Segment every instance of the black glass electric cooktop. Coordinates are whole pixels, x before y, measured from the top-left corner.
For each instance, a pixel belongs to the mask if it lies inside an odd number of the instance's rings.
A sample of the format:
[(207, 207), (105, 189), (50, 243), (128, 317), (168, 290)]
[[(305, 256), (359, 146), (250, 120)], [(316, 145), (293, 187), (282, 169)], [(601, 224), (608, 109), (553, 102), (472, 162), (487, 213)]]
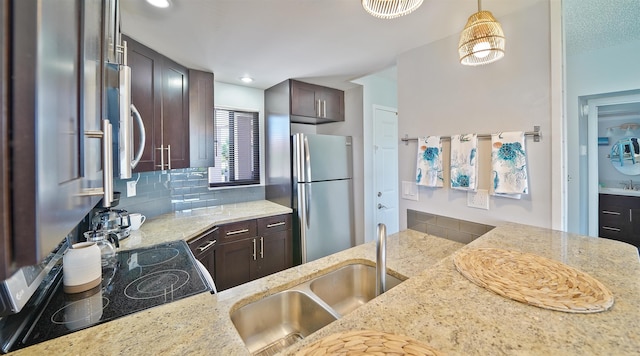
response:
[(63, 292), (61, 277), (49, 302), (30, 330), (18, 341), (15, 348), (25, 347), (108, 321), (149, 308), (171, 302), (209, 290), (203, 279), (202, 275), (195, 263), (195, 259), (184, 241), (176, 241), (139, 249), (118, 252), (116, 268), (103, 268), (103, 284), (86, 292), (75, 294), (67, 294)]

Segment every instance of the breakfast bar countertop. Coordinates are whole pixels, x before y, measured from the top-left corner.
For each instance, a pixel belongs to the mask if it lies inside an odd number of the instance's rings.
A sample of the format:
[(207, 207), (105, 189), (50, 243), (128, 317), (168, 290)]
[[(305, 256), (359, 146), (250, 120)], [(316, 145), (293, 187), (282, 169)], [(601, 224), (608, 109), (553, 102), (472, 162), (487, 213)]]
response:
[[(640, 350), (640, 267), (637, 248), (617, 241), (585, 237), (521, 224), (504, 223), (467, 245), (409, 230), (388, 236), (387, 266), (391, 274), (410, 278), (406, 281), (285, 350), (288, 355), (324, 337), (337, 332), (365, 329), (404, 335), (425, 343), (446, 354), (458, 355), (513, 354), (637, 354)], [(211, 354), (244, 355), (248, 352), (230, 319), (230, 313), (243, 305), (289, 288), (347, 264), (358, 262), (372, 264), (375, 259), (375, 243), (367, 243), (239, 286), (214, 295), (204, 293), (86, 329), (15, 352), (15, 354), (90, 354), (101, 355), (128, 354)], [(562, 262), (585, 272), (596, 278), (612, 291), (616, 302), (610, 310), (593, 314), (573, 314), (539, 308), (501, 297), (470, 282), (455, 269), (452, 255), (458, 248), (491, 247), (529, 252)]]

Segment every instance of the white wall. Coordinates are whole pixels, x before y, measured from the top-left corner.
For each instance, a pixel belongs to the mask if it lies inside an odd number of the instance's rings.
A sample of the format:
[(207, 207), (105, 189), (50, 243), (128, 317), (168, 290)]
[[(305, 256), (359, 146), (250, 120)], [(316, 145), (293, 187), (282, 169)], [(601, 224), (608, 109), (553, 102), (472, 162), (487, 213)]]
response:
[(363, 125), (362, 123), (363, 137), (362, 143), (363, 151), (363, 175), (365, 178), (363, 183), (364, 225), (364, 241), (366, 242), (375, 240), (376, 227), (375, 220), (375, 202), (373, 182), (373, 106), (377, 105), (395, 108), (398, 108), (398, 101), (397, 84), (395, 80), (373, 74), (353, 81), (355, 83), (362, 85), (362, 93)]
[[(399, 55), (398, 62), (399, 136), (451, 135), (458, 133), (489, 133), (501, 131), (531, 131), (534, 125), (541, 126), (542, 133), (549, 132), (551, 125), (550, 12), (548, 1), (542, 1), (527, 9), (498, 19), (501, 23), (507, 40), (506, 55), (502, 60), (485, 66), (473, 67), (461, 66), (457, 54), (458, 34)], [(535, 144), (529, 136), (526, 140), (530, 193), (519, 200), (490, 197), (490, 211), (466, 207), (466, 193), (445, 188), (437, 189), (420, 187), (418, 202), (400, 199), (400, 229), (406, 228), (406, 208), (487, 224), (496, 224), (502, 221), (511, 221), (551, 228), (551, 190), (552, 186), (551, 157), (551, 143), (549, 139)], [(399, 144), (399, 181), (415, 181), (416, 142), (410, 142), (407, 146)], [(490, 189), (490, 140), (481, 140), (479, 145), (480, 165), (480, 189)], [(448, 182), (449, 144), (447, 140), (444, 145), (445, 182)]]
[(567, 134), (566, 141), (567, 167), (569, 179), (568, 190), (568, 214), (567, 231), (588, 235), (588, 211), (587, 170), (589, 161), (587, 156), (580, 156), (580, 145), (587, 145), (585, 137), (580, 138), (581, 129), (579, 110), (579, 97), (607, 93), (640, 89), (640, 41), (633, 41), (625, 44), (567, 56), (566, 61), (566, 92)]
[[(260, 138), (260, 162), (265, 162), (264, 153), (264, 90), (237, 85), (219, 82), (214, 82), (214, 106), (232, 109), (238, 109), (250, 111), (259, 111)], [(261, 184), (264, 184), (265, 168), (263, 163), (260, 168)]]

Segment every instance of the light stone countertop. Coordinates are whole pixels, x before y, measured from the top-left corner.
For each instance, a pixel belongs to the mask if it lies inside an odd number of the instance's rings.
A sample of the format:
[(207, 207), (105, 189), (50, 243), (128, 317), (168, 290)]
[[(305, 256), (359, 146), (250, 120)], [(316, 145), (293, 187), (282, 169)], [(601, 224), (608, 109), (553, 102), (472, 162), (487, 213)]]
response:
[[(524, 354), (578, 354), (615, 355), (636, 354), (640, 352), (640, 268), (637, 249), (630, 245), (612, 240), (589, 238), (520, 224), (506, 223), (494, 229), (465, 247), (461, 244), (410, 230), (389, 236), (387, 266), (391, 274), (410, 277), (407, 281), (290, 347), (286, 352), (291, 353), (323, 337), (336, 332), (358, 329), (371, 329), (410, 336), (451, 355)], [(156, 354), (183, 355), (187, 354), (244, 355), (248, 352), (230, 320), (229, 313), (243, 305), (289, 288), (344, 265), (358, 261), (372, 264), (375, 259), (375, 243), (369, 243), (212, 295), (204, 293), (102, 324), (18, 351), (13, 354), (62, 354), (123, 355)], [(506, 299), (471, 283), (456, 271), (451, 256), (458, 248), (495, 247), (534, 253), (568, 264), (590, 274), (609, 288), (615, 297), (615, 304), (609, 311), (592, 314), (574, 314), (542, 309)]]
[(184, 211), (178, 211), (161, 215), (147, 220), (138, 231), (132, 231), (129, 237), (120, 242), (120, 249), (129, 249), (145, 247), (161, 243), (179, 240), (188, 240), (196, 237), (207, 230), (216, 225), (283, 214), (291, 213), (293, 209), (265, 200), (215, 206)]

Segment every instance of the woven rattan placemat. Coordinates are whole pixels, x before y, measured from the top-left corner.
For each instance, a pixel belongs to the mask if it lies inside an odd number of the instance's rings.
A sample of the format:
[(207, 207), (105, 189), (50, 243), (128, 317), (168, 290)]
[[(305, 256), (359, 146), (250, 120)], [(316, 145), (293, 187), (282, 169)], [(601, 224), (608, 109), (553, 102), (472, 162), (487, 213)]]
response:
[(604, 311), (610, 308), (614, 302), (614, 298), (611, 292), (600, 282), (586, 273), (556, 261), (533, 254), (494, 248), (479, 248), (459, 250), (454, 257), (455, 266), (460, 273), (474, 283), (498, 294), (520, 302), (547, 309), (573, 313), (592, 313)]
[(314, 356), (327, 355), (423, 355), (428, 356), (441, 354), (429, 346), (411, 338), (405, 336), (370, 330), (358, 330), (353, 331), (338, 333), (330, 335), (298, 351), (296, 355)]

